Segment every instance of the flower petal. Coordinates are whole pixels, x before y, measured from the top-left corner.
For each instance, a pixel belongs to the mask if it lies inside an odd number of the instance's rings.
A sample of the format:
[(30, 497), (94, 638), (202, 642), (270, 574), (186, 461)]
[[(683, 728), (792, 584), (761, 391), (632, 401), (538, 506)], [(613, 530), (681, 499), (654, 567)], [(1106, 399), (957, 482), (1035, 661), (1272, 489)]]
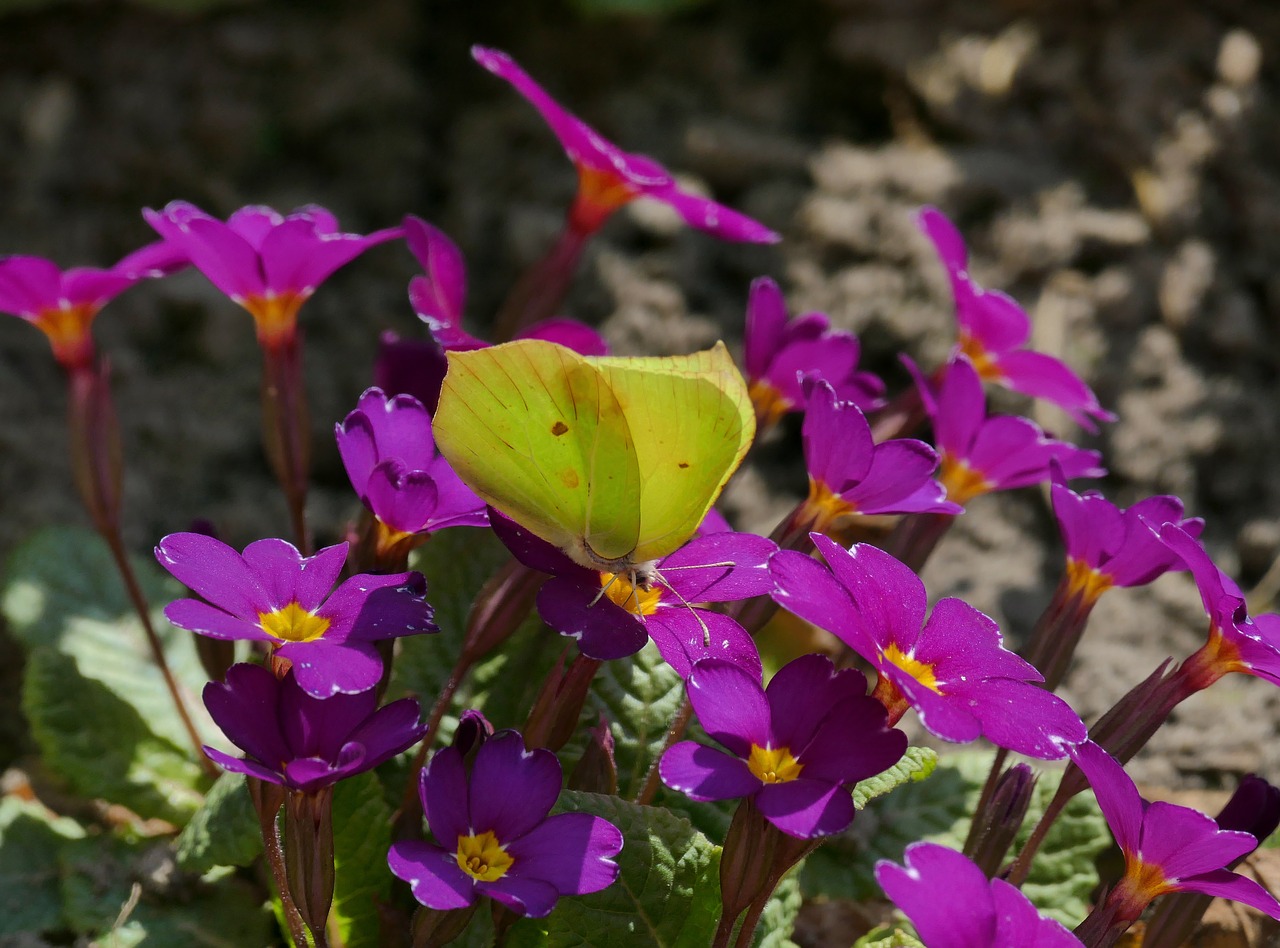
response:
[(176, 533), (165, 536), (155, 548), (155, 555), (162, 566), (187, 587), (211, 603), (241, 618), (257, 621), (258, 612), (272, 609), (267, 591), (241, 556), (229, 546), (211, 537), (196, 533)]
[(750, 796), (762, 787), (760, 780), (752, 774), (743, 760), (717, 749), (689, 741), (683, 741), (674, 745), (665, 752), (659, 764), (659, 773), (664, 784), (698, 801), (713, 801)]
[(277, 650), (278, 655), (291, 661), (299, 684), (307, 693), (317, 698), (324, 698), (341, 693), (354, 694), (373, 688), (382, 676), (382, 661), (374, 647), (363, 642), (330, 642), (324, 638), (308, 642), (286, 643)]
[(192, 599), (180, 599), (169, 604), (164, 608), (164, 613), (169, 622), (180, 628), (213, 638), (227, 640), (248, 640), (273, 642), (278, 641), (264, 631), (257, 621), (242, 619), (202, 602)]
[(1101, 810), (1119, 846), (1126, 855), (1138, 852), (1141, 845), (1144, 803), (1136, 787), (1118, 762), (1102, 748), (1090, 740), (1068, 749), (1068, 754), (1089, 781)]
[(612, 884), (618, 876), (619, 868), (613, 859), (623, 848), (623, 834), (610, 821), (585, 813), (564, 813), (549, 817), (539, 825), (506, 848), (515, 861), (509, 873), (515, 877), (540, 879), (553, 885), (561, 895), (586, 894), (602, 890)]
[(432, 834), (439, 843), (451, 851), (456, 850), (458, 837), (471, 834), (471, 821), (469, 811), (468, 779), (462, 756), (457, 748), (450, 746), (435, 752), (427, 766), (420, 772), (419, 791), (425, 817)]
[(743, 759), (749, 754), (752, 744), (766, 746), (772, 735), (769, 706), (759, 679), (753, 677), (735, 665), (713, 659), (697, 663), (686, 681), (688, 697), (707, 735)]
[(428, 843), (407, 840), (393, 843), (388, 854), (388, 864), (393, 874), (409, 884), (414, 898), (423, 905), (441, 911), (464, 908), (475, 900), (475, 883), (457, 864), (455, 855)]
[(544, 820), (560, 793), (562, 774), (560, 765), (554, 754), (542, 748), (526, 750), (519, 732), (504, 731), (496, 734), (482, 745), (475, 758), (469, 781), (471, 827), (474, 832), (492, 831), (504, 845), (518, 839)]
[(797, 838), (806, 839), (842, 832), (853, 820), (855, 812), (850, 792), (841, 786), (820, 780), (810, 780), (802, 776), (789, 782), (765, 785), (755, 797), (755, 802), (762, 815), (785, 833)]
[(699, 661), (712, 658), (727, 661), (739, 667), (757, 680), (763, 671), (759, 654), (751, 635), (731, 617), (702, 609), (675, 607), (668, 609), (660, 609), (645, 619), (644, 628), (665, 660), (683, 678), (687, 678), (694, 664)]
[(923, 943), (932, 948), (994, 948), (1005, 943), (995, 941), (997, 920), (988, 881), (980, 869), (962, 854), (938, 844), (917, 841), (906, 848), (902, 867), (885, 860), (877, 862), (874, 875), (885, 893), (910, 919)]

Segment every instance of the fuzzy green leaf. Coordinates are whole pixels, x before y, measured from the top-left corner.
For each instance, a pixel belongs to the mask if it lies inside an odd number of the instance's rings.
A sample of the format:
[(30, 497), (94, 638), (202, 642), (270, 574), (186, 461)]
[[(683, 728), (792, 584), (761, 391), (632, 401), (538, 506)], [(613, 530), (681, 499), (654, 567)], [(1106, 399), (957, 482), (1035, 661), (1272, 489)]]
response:
[(861, 810), (872, 800), (885, 795), (908, 782), (918, 782), (929, 777), (937, 767), (938, 753), (930, 748), (911, 746), (895, 765), (882, 773), (858, 782), (853, 789), (853, 800), (856, 809)]
[(666, 810), (627, 803), (616, 797), (565, 791), (557, 808), (561, 812), (589, 812), (613, 822), (622, 832), (627, 844), (617, 858), (620, 869), (619, 879), (607, 889), (591, 895), (562, 898), (548, 918), (522, 920), (510, 929), (508, 948), (567, 948), (571, 946), (608, 945), (612, 948), (670, 948), (700, 948), (710, 943), (718, 921), (719, 905), (718, 878), (719, 850), (684, 819)]
[(257, 815), (251, 802), (245, 778), (242, 774), (224, 773), (213, 785), (201, 806), (176, 840), (176, 854), (180, 865), (187, 871), (204, 873), (217, 866), (249, 866), (262, 852), (261, 833)]
[(387, 853), (390, 846), (391, 809), (385, 799), (381, 785), (374, 773), (364, 773), (340, 782), (334, 789), (333, 814), (336, 878), (332, 917), (336, 920), (346, 948), (375, 948), (379, 943), (379, 918), (377, 905), (389, 901), (392, 878), (387, 861)]
[[(183, 823), (198, 806), (205, 779), (194, 759), (194, 752), (104, 543), (90, 531), (53, 527), (37, 534), (13, 553), (0, 594), (0, 607), (15, 637), (30, 648), (23, 691), (23, 708), (46, 761), (79, 792), (124, 804), (141, 815)], [(180, 585), (161, 576), (158, 566), (139, 559), (133, 565), (144, 594), (152, 607), (151, 618), (198, 729), (209, 743), (222, 745), (222, 738), (197, 698), (205, 680), (190, 633), (172, 628), (162, 617), (162, 605), (183, 594)]]
[(761, 914), (754, 938), (755, 948), (797, 948), (791, 937), (803, 899), (799, 881), (800, 875), (798, 867), (787, 873), (776, 888)]
[(897, 926), (880, 926), (860, 938), (854, 943), (853, 948), (927, 948), (911, 931)]
[(634, 798), (642, 788), (651, 766), (661, 752), (671, 723), (683, 703), (685, 694), (682, 680), (677, 672), (662, 659), (655, 646), (650, 642), (630, 660), (605, 663), (596, 676), (586, 710), (588, 719), (595, 722), (602, 713), (610, 725), (615, 744), (615, 756), (618, 772), (618, 793), (625, 798)]
[(52, 931), (64, 926), (60, 892), (59, 853), (65, 845), (84, 836), (84, 829), (72, 819), (57, 817), (38, 804), (24, 801), (14, 797), (0, 798), (0, 943), (7, 936)]

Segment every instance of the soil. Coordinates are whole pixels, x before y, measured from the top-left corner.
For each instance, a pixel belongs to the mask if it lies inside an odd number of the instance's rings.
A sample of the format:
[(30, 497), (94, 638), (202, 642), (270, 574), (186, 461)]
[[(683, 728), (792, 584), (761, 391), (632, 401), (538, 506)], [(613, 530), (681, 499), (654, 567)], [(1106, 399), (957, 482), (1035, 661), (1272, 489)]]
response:
[[(666, 163), (686, 181), (781, 231), (778, 247), (727, 245), (680, 226), (664, 208), (633, 204), (594, 241), (565, 312), (599, 325), (618, 353), (687, 351), (721, 337), (738, 344), (749, 280), (770, 273), (783, 285), (794, 311), (819, 309), (863, 338), (865, 365), (899, 388), (907, 383), (898, 352), (935, 366), (955, 338), (945, 275), (909, 215), (923, 203), (939, 205), (966, 233), (979, 282), (1011, 291), (1033, 314), (1035, 347), (1069, 361), (1120, 417), (1091, 438), (1054, 409), (1002, 398), (1058, 434), (1101, 449), (1111, 473), (1100, 487), (1119, 504), (1170, 491), (1208, 521), (1204, 538), (1219, 564), (1251, 588), (1280, 553), (1280, 72), (1280, 4), (1085, 0), (718, 0), (663, 19), (587, 17), (562, 4), (428, 4), (383, 0), (277, 3), (261, 0), (188, 15), (118, 3), (49, 5), (0, 16), (0, 249), (104, 266), (152, 237), (138, 210), (181, 197), (223, 215), (246, 203), (327, 205), (349, 230), (373, 230), (414, 212), (451, 233), (468, 258), (471, 318), (482, 329), (519, 271), (555, 237), (576, 179), (536, 112), (468, 58), (471, 42), (502, 47), (603, 134)], [(138, 552), (203, 516), (232, 544), (287, 532), (289, 522), (259, 447), (259, 358), (249, 319), (195, 273), (138, 287), (103, 311), (97, 337), (111, 361), (128, 456), (126, 539)], [(417, 266), (402, 246), (384, 246), (342, 271), (305, 307), (306, 367), (317, 446), (310, 514), (321, 536), (336, 537), (355, 509), (329, 432), (369, 382), (378, 331), (422, 334), (403, 290)], [(47, 522), (82, 522), (64, 451), (64, 386), (41, 335), (13, 318), (0, 322), (0, 554)], [(1042, 493), (1030, 490), (978, 499), (924, 571), (932, 596), (959, 594), (995, 617), (1015, 644), (1034, 622), (1056, 582), (1063, 554)], [(1280, 691), (1236, 675), (1184, 705), (1129, 770), (1144, 784), (1173, 789), (1230, 787), (1247, 770), (1280, 780)], [(1089, 721), (1167, 656), (1184, 657), (1203, 640), (1205, 621), (1193, 584), (1181, 575), (1103, 597), (1065, 692)], [(768, 531), (805, 488), (795, 425), (763, 449), (726, 498), (727, 513), (743, 527)], [(4, 710), (0, 763), (26, 746), (16, 709)], [(0, 676), (17, 674), (7, 654)]]

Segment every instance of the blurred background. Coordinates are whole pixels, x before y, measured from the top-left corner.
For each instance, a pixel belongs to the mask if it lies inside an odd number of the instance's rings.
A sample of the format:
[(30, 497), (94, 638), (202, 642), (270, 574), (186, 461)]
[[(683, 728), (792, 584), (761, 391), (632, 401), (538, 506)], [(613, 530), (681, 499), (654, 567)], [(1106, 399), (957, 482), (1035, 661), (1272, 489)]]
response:
[[(353, 232), (390, 226), (414, 212), (450, 233), (469, 261), (471, 329), (481, 333), (515, 276), (555, 238), (577, 179), (555, 140), (529, 104), (470, 60), (472, 42), (505, 48), (558, 98), (622, 147), (654, 156), (694, 186), (781, 231), (777, 247), (726, 245), (683, 227), (663, 208), (634, 203), (593, 242), (565, 313), (600, 326), (618, 353), (688, 351), (721, 338), (738, 345), (749, 280), (764, 273), (779, 279), (795, 312), (820, 308), (863, 338), (865, 363), (896, 389), (907, 383), (897, 353), (936, 366), (955, 339), (946, 278), (909, 214), (926, 202), (941, 207), (967, 235), (978, 281), (1010, 291), (1034, 316), (1034, 344), (1078, 369), (1121, 420), (1085, 442), (1104, 451), (1108, 497), (1125, 505), (1151, 493), (1174, 492), (1209, 523), (1205, 538), (1219, 563), (1251, 587), (1280, 551), (1280, 347), (1280, 121), (1276, 121), (1280, 6), (1270, 2), (1023, 0), (551, 0), (510, 4), (384, 0), (57, 2), (0, 0), (0, 251), (105, 266), (154, 237), (138, 212), (181, 197), (223, 217), (243, 204), (325, 205)], [(110, 359), (127, 450), (126, 537), (136, 551), (204, 516), (234, 545), (287, 532), (286, 512), (260, 449), (259, 358), (249, 317), (191, 272), (130, 290), (97, 318), (97, 338)], [(401, 244), (377, 247), (336, 276), (304, 308), (307, 377), (317, 444), (311, 514), (322, 539), (336, 539), (356, 508), (329, 433), (369, 382), (378, 332), (422, 335), (404, 290), (417, 265)], [(84, 523), (65, 458), (65, 389), (41, 333), (3, 316), (0, 338), (0, 555), (42, 523)], [(1034, 622), (1061, 570), (1061, 547), (1042, 495), (1033, 491), (978, 500), (925, 572), (932, 593), (962, 595), (997, 618), (1013, 641)], [(1193, 698), (1133, 772), (1165, 786), (1230, 784), (1244, 770), (1280, 776), (1276, 690), (1250, 680)], [(1179, 576), (1102, 600), (1068, 695), (1089, 720), (1168, 654), (1184, 656), (1202, 641), (1205, 626), (1195, 588)], [(726, 510), (740, 526), (767, 532), (805, 489), (794, 425), (734, 484)], [(1001, 401), (1067, 438), (1082, 438), (1064, 415), (1014, 399)], [(7, 752), (22, 749), (17, 711), (0, 714)], [(0, 662), (3, 679), (17, 681), (17, 660)]]

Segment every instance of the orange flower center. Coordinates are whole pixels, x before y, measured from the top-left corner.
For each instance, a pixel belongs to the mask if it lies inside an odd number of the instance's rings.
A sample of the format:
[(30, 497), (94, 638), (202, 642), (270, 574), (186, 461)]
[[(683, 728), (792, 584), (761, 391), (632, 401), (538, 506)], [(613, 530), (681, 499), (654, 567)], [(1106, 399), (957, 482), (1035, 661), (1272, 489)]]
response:
[(636, 197), (639, 193), (619, 175), (611, 171), (592, 168), (578, 165), (579, 187), (569, 215), (570, 225), (581, 233), (588, 234), (598, 230), (613, 212)]
[(995, 486), (979, 471), (971, 467), (966, 460), (957, 458), (944, 450), (941, 457), (938, 480), (945, 488), (948, 499), (962, 506), (975, 497), (988, 492)]
[(282, 608), (269, 613), (259, 613), (260, 626), (267, 634), (278, 640), (286, 642), (309, 642), (321, 638), (330, 626), (330, 620), (305, 610), (295, 601)]
[(1000, 381), (1005, 375), (995, 358), (990, 354), (980, 341), (967, 332), (961, 330), (958, 341), (960, 350), (970, 361), (981, 379), (988, 381)]
[(1069, 559), (1066, 570), (1070, 592), (1081, 597), (1087, 605), (1093, 605), (1103, 593), (1112, 587), (1113, 583), (1112, 577), (1095, 569), (1081, 560)]
[(858, 513), (856, 505), (837, 494), (825, 483), (811, 478), (809, 490), (801, 517), (809, 522), (809, 530), (827, 533), (838, 524)]
[(604, 595), (617, 605), (638, 616), (652, 615), (658, 607), (663, 591), (657, 587), (646, 588), (633, 582), (634, 574), (600, 572), (600, 580)]
[(261, 295), (256, 294), (241, 298), (234, 298), (235, 302), (244, 307), (254, 318), (258, 337), (261, 343), (268, 345), (292, 339), (296, 331), (297, 312), (311, 294), (311, 290), (278, 292), (271, 292)]
[(93, 320), (100, 308), (96, 305), (87, 303), (75, 304), (65, 303), (57, 307), (41, 310), (31, 323), (44, 332), (50, 341), (55, 356), (60, 364), (69, 367), (85, 363), (94, 350), (89, 331)]
[(514, 864), (514, 860), (499, 843), (495, 835), (491, 830), (484, 833), (458, 837), (456, 856), (457, 866), (474, 879), (483, 882), (493, 882), (503, 877)]
[(777, 424), (786, 413), (792, 409), (793, 403), (783, 395), (781, 391), (766, 380), (758, 379), (749, 384), (749, 396), (752, 402), (756, 417), (758, 431), (765, 431)]

